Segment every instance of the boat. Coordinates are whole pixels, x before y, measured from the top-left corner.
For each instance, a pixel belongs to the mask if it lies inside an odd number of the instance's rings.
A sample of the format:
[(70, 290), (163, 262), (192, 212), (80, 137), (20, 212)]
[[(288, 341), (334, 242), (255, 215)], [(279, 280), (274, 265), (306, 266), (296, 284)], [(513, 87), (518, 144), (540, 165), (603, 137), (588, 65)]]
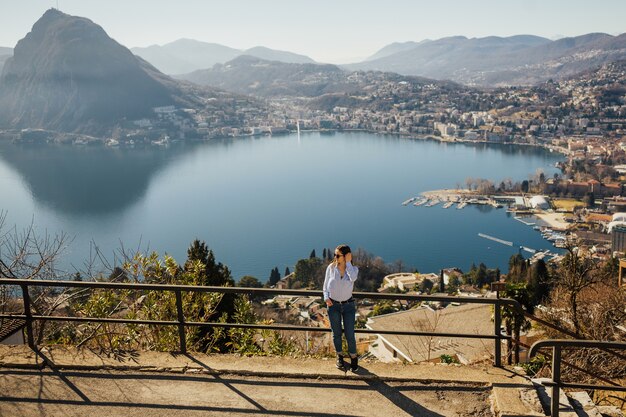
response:
[(433, 200), (432, 200), (425, 205), (425, 207), (431, 207), (436, 205), (440, 203), (440, 201), (436, 199), (435, 199)]
[(407, 200), (402, 203), (403, 206), (406, 206), (411, 203), (415, 201), (416, 199), (416, 197), (413, 197)]
[(425, 198), (422, 198), (418, 200), (414, 203), (412, 204), (415, 206), (419, 206), (424, 204), (429, 200)]
[(451, 201), (448, 202), (446, 202), (443, 206), (444, 209), (448, 209), (449, 208), (455, 203)]
[(168, 146), (170, 142), (170, 139), (167, 135), (165, 136), (159, 140), (153, 142), (154, 145), (161, 146)]
[(461, 209), (465, 208), (465, 205), (466, 207), (468, 203), (464, 201), (460, 203), (459, 203), (457, 207), (457, 209)]

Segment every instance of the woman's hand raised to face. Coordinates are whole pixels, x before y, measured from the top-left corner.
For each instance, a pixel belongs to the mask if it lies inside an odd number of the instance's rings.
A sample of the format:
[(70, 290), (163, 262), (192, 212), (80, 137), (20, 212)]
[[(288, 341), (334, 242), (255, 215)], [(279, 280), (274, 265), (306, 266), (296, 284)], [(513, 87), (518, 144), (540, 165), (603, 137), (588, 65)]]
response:
[(345, 256), (345, 261), (348, 262), (352, 262), (352, 253), (347, 253)]

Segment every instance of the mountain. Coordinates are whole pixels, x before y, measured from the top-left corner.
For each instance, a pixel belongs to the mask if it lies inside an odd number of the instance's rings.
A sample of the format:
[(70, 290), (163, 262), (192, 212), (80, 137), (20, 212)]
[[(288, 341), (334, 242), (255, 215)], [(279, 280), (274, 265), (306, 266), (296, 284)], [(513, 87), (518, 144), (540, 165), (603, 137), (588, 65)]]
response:
[(217, 63), (222, 64), (242, 55), (251, 55), (262, 59), (292, 63), (312, 63), (316, 61), (306, 56), (284, 51), (275, 50), (259, 46), (246, 50), (240, 50), (213, 43), (208, 43), (190, 39), (181, 39), (162, 46), (156, 45), (144, 48), (132, 48), (131, 51), (144, 59), (166, 74), (186, 74), (198, 70), (210, 68)]
[(432, 98), (432, 94), (448, 94), (451, 90), (459, 93), (467, 89), (463, 86), (447, 81), (438, 81), (421, 77), (371, 71), (348, 72), (335, 65), (327, 64), (295, 64), (264, 60), (249, 56), (241, 56), (224, 64), (217, 64), (212, 69), (198, 71), (182, 76), (188, 81), (238, 93), (267, 98), (290, 97), (312, 110), (332, 111), (336, 107), (360, 108), (381, 111), (390, 111), (395, 102), (389, 95), (394, 95), (396, 100), (403, 100), (405, 106), (418, 107)]
[[(564, 38), (554, 41), (545, 38), (529, 35), (522, 35), (507, 37), (468, 38), (460, 36), (446, 38), (418, 44), (409, 49), (403, 48), (394, 53), (343, 67), (352, 70), (372, 70), (391, 71), (409, 75), (417, 75), (439, 79), (448, 79), (470, 85), (495, 86), (502, 85), (525, 85), (538, 83), (552, 78), (560, 79), (591, 68), (626, 57), (626, 35), (615, 36), (599, 33), (594, 33), (570, 38)], [(393, 50), (392, 44), (385, 48)]]
[(374, 54), (366, 59), (364, 61), (370, 61), (392, 55), (396, 53), (406, 51), (414, 48), (420, 44), (431, 41), (429, 40), (424, 40), (420, 42), (409, 41), (405, 42), (396, 42), (388, 45), (382, 48)]
[(269, 96), (316, 96), (330, 92), (344, 91), (349, 85), (343, 70), (336, 66), (328, 64), (296, 63), (288, 63), (265, 60), (254, 56), (242, 55), (224, 64), (217, 64), (211, 69), (200, 70), (189, 74), (177, 76), (181, 79), (237, 93), (268, 97)]
[(180, 39), (162, 46), (154, 45), (143, 48), (132, 48), (131, 51), (147, 61), (166, 74), (179, 74), (188, 73), (198, 69), (210, 68), (217, 63), (224, 63), (242, 54), (240, 50), (213, 43), (208, 43), (190, 39)]
[(285, 51), (275, 50), (260, 46), (259, 46), (242, 51), (244, 55), (248, 55), (259, 58), (264, 60), (273, 61), (278, 61), (286, 63), (294, 63), (298, 64), (305, 63), (315, 63), (315, 61), (307, 56), (293, 53)]
[(0, 75), (5, 62), (13, 55), (13, 48), (4, 47), (0, 47)]
[(111, 39), (101, 27), (86, 18), (71, 16), (51, 8), (36, 22), (29, 33), (17, 43), (12, 57), (7, 60), (0, 77), (0, 128), (39, 128), (63, 132), (104, 133), (114, 125), (124, 119), (138, 119), (151, 114), (153, 107), (173, 104), (181, 100), (176, 82), (162, 74), (146, 62), (133, 55), (128, 49)]

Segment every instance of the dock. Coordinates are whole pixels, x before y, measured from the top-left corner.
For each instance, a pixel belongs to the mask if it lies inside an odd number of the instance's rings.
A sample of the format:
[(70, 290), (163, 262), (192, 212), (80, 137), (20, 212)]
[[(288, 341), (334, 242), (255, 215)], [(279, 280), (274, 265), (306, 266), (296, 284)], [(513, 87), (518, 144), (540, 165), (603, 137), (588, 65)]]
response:
[(509, 246), (513, 246), (513, 242), (507, 241), (488, 235), (482, 233), (478, 233), (478, 236), (481, 237)]
[(514, 219), (528, 226), (534, 226), (537, 224), (534, 222), (530, 222), (524, 221), (521, 217), (517, 216), (514, 216)]

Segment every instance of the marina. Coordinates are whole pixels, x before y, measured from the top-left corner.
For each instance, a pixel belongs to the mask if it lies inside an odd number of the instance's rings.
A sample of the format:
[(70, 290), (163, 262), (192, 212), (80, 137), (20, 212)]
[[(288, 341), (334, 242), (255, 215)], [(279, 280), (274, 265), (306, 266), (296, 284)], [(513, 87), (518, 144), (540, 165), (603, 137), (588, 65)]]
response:
[[(451, 190), (447, 189), (422, 193), (420, 197), (412, 197), (401, 204), (406, 206), (412, 202), (414, 206), (432, 207), (442, 202), (442, 208), (447, 209), (457, 203), (457, 209), (463, 209), (469, 204), (488, 206), (498, 209), (506, 205), (508, 213), (513, 213), (513, 219), (541, 233), (541, 237), (557, 248), (566, 248), (568, 237), (564, 231), (568, 226), (562, 219), (556, 219), (560, 215), (549, 209), (545, 210), (534, 208), (531, 203), (532, 198), (522, 195), (503, 195), (499, 196), (487, 195), (479, 195), (475, 192), (466, 190)], [(531, 253), (534, 260), (548, 256), (559, 256), (546, 250), (537, 250), (527, 246), (519, 246), (519, 250)], [(497, 238), (479, 232), (480, 237), (494, 241), (507, 246), (514, 246), (513, 242)], [(528, 221), (530, 216), (536, 217), (537, 221)]]

